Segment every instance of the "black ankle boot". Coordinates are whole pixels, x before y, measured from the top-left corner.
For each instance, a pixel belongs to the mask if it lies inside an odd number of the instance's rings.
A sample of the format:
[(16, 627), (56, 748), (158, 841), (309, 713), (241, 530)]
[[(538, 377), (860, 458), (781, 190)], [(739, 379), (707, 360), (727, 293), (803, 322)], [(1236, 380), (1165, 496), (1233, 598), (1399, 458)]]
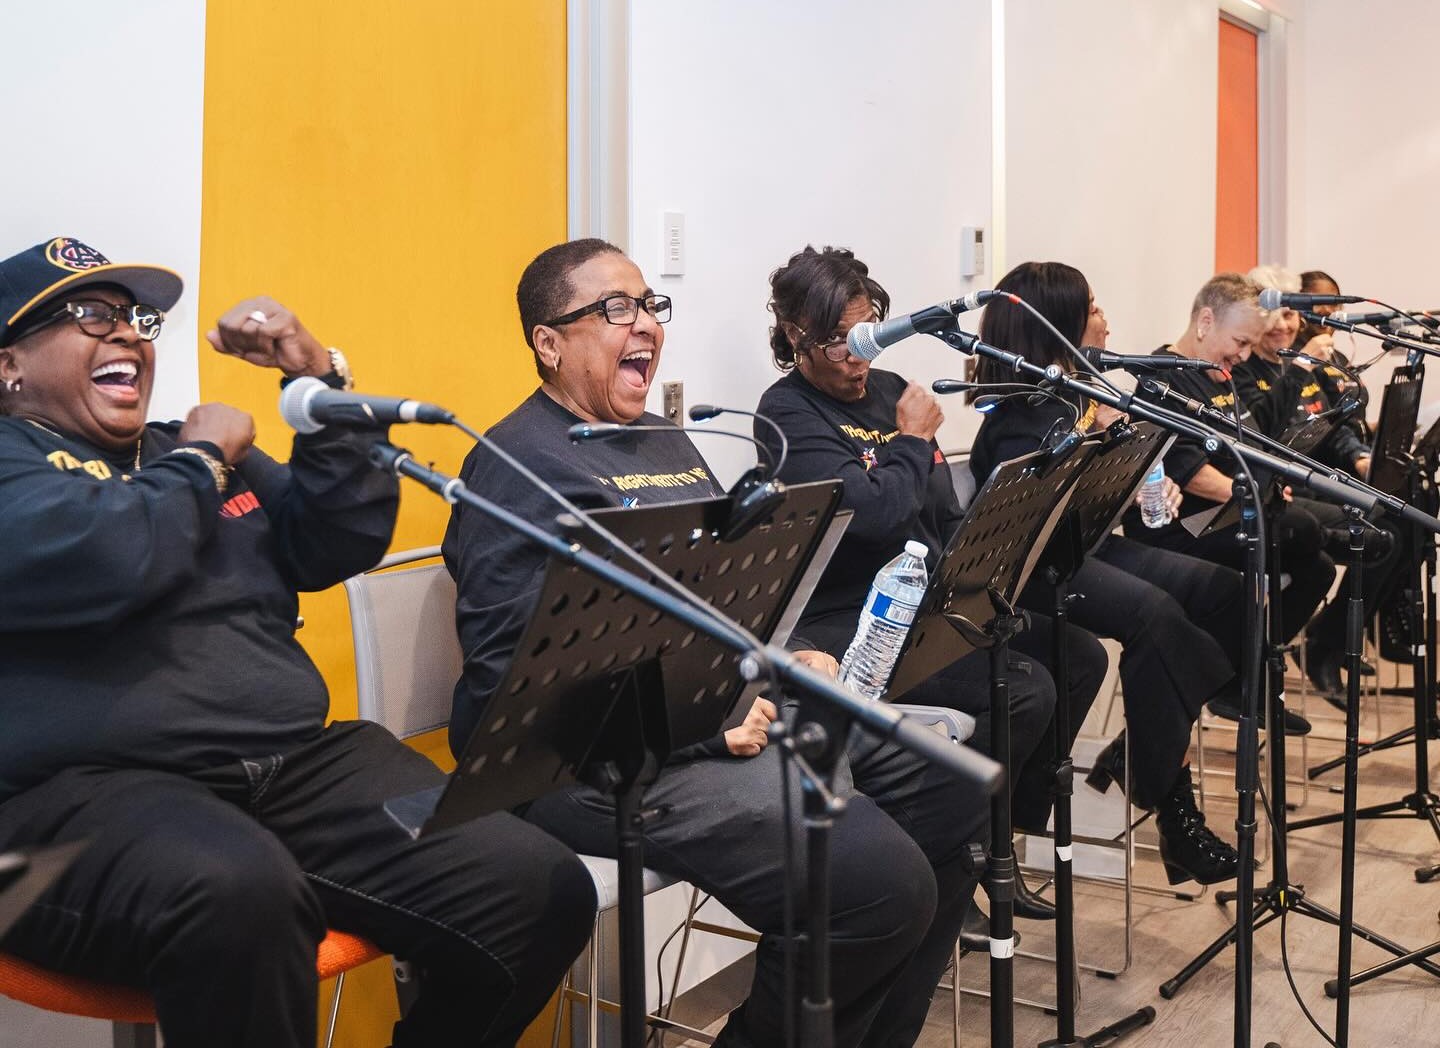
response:
[(1028, 888), (1017, 865), (1015, 872), (1015, 895), (1013, 905), (1015, 917), (1032, 920), (1054, 920), (1057, 913), (1053, 904)]
[[(989, 949), (989, 917), (973, 899), (965, 914), (959, 940), (961, 950), (968, 952), (988, 953)], [(1018, 946), (1021, 940), (1021, 932), (1014, 931), (1015, 944)]]
[(1125, 782), (1125, 748), (1126, 736), (1124, 730), (1096, 756), (1092, 769), (1085, 779), (1086, 784), (1101, 794), (1106, 793), (1112, 783), (1119, 785), (1123, 793)]
[(1189, 765), (1181, 769), (1170, 791), (1158, 806), (1156, 823), (1160, 836), (1159, 849), (1169, 883), (1173, 885), (1188, 879), (1203, 884), (1212, 884), (1237, 877), (1239, 856), (1233, 847), (1215, 835), (1206, 824), (1204, 815), (1196, 805)]

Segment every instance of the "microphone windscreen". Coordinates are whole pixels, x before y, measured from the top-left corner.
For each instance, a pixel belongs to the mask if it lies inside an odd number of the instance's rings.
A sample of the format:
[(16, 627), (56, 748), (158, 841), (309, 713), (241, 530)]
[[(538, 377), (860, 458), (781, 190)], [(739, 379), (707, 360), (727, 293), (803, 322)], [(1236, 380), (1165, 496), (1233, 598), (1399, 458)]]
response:
[(308, 406), (310, 398), (317, 392), (329, 388), (321, 379), (311, 376), (303, 376), (287, 383), (280, 396), (279, 410), (283, 420), (297, 433), (310, 434), (318, 432), (324, 428), (324, 424), (310, 418)]
[(861, 322), (852, 327), (847, 336), (847, 344), (850, 351), (856, 357), (866, 360), (874, 360), (879, 356), (883, 348), (876, 340), (874, 335), (875, 323), (871, 322)]
[(705, 421), (715, 417), (722, 413), (725, 409), (713, 405), (705, 404), (692, 405), (687, 414), (691, 420), (696, 422)]

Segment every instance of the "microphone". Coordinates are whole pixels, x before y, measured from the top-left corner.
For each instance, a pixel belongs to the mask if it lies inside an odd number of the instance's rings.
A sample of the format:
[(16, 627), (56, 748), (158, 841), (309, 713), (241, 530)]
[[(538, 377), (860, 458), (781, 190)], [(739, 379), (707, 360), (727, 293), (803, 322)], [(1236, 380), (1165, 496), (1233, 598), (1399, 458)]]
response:
[(852, 327), (846, 337), (850, 352), (860, 359), (873, 360), (886, 348), (918, 333), (933, 333), (949, 328), (959, 314), (973, 310), (995, 299), (1017, 300), (1013, 294), (999, 290), (979, 290), (953, 300), (879, 322), (862, 322)]
[(1343, 323), (1376, 327), (1400, 327), (1412, 323), (1417, 323), (1432, 330), (1440, 330), (1440, 321), (1430, 315), (1430, 311), (1419, 311), (1409, 314), (1390, 309), (1367, 313), (1349, 313), (1340, 311), (1330, 314), (1332, 318)]
[(705, 422), (721, 414), (731, 413), (747, 416), (766, 424), (777, 435), (780, 451), (778, 461), (771, 456), (771, 475), (778, 475), (783, 469), (788, 456), (788, 440), (782, 428), (769, 417), (756, 412), (698, 403), (690, 408), (688, 414), (691, 420), (697, 422)]
[[(744, 535), (759, 522), (772, 514), (785, 499), (785, 486), (770, 475), (774, 468), (773, 463), (769, 467), (758, 465), (745, 472), (727, 494), (732, 500), (731, 512), (720, 534), (723, 541), (732, 541)], [(572, 442), (606, 439), (623, 433), (646, 432), (664, 432), (689, 436), (689, 431), (675, 426), (643, 426), (614, 423), (578, 423), (569, 428), (568, 435)], [(742, 440), (753, 443), (768, 460), (771, 452), (762, 442), (752, 437), (728, 431), (706, 429), (693, 432)]]
[(1201, 359), (1176, 356), (1129, 355), (1114, 353), (1094, 347), (1081, 347), (1080, 354), (1100, 371), (1120, 369), (1133, 373), (1173, 370), (1222, 370), (1219, 365)]
[(1299, 310), (1307, 310), (1317, 305), (1341, 305), (1362, 303), (1370, 300), (1357, 296), (1312, 294), (1284, 292), (1274, 288), (1264, 288), (1259, 294), (1259, 304), (1262, 309), (1269, 310), (1280, 308), (1289, 308)]
[(403, 398), (367, 395), (333, 389), (317, 377), (305, 376), (288, 383), (280, 396), (279, 409), (284, 421), (299, 434), (312, 434), (335, 422), (377, 426), (413, 422), (433, 424), (449, 424), (455, 420), (452, 413), (440, 407), (420, 401)]

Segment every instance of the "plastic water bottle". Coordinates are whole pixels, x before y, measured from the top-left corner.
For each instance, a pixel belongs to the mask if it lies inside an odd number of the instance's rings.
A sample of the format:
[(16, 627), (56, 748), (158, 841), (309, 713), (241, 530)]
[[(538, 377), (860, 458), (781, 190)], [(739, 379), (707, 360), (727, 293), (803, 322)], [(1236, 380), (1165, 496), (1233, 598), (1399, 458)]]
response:
[(1158, 528), (1168, 523), (1171, 517), (1166, 504), (1163, 460), (1157, 460), (1141, 487), (1140, 500), (1142, 522), (1148, 528)]
[(858, 693), (870, 699), (879, 699), (883, 694), (929, 581), (924, 561), (928, 551), (924, 544), (913, 540), (906, 543), (904, 552), (888, 563), (878, 572), (861, 613), (855, 636), (842, 661), (839, 680)]

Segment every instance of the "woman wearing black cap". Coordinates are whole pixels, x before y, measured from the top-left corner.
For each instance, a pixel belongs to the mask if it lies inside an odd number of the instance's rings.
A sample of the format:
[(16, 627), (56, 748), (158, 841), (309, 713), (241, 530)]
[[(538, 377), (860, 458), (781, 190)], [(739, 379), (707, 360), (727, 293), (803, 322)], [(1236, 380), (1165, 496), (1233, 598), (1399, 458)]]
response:
[[(321, 676), (294, 638), (298, 589), (321, 589), (377, 562), (390, 540), (398, 501), (396, 480), (368, 466), (367, 451), (382, 434), (339, 426), (295, 438), (288, 466), (254, 449), (251, 417), (224, 404), (201, 405), (181, 423), (146, 424), (155, 363), (153, 342), (182, 287), (178, 275), (154, 266), (116, 266), (79, 241), (59, 237), (0, 262), (0, 528), (7, 547), (0, 568), (0, 850), (85, 840), (75, 863), (0, 941), (0, 948), (48, 968), (147, 989), (167, 1045), (312, 1046), (316, 1035), (316, 947), (328, 926), (362, 935), (418, 964), (425, 974), (419, 999), (395, 1030), (394, 1045), (513, 1045), (588, 937), (595, 904), (591, 879), (574, 855), (545, 834), (504, 813), (416, 842), (384, 813), (384, 800), (442, 784), (441, 772), (375, 724), (325, 722), (329, 699)], [(252, 298), (228, 311), (208, 337), (217, 350), (284, 373), (346, 386), (348, 369), (279, 302)]]

